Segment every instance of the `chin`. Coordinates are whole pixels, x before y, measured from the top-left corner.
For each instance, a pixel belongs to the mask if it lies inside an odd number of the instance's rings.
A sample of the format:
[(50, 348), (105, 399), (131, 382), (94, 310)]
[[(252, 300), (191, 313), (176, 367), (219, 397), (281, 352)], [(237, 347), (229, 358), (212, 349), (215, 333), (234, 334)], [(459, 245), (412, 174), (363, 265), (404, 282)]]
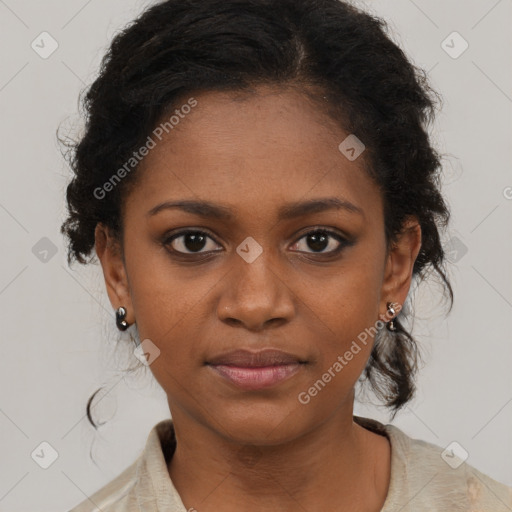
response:
[[(217, 431), (219, 435), (232, 442), (243, 444), (252, 444), (261, 446), (270, 445), (278, 445), (292, 440), (308, 431), (311, 427), (304, 418), (299, 417), (300, 410), (294, 403), (289, 407), (285, 407), (276, 403), (275, 405), (264, 404), (260, 406), (252, 404), (243, 405), (239, 403), (231, 406), (222, 408), (223, 413), (216, 416), (214, 423), (209, 422), (212, 428)], [(223, 427), (219, 431), (219, 425)]]

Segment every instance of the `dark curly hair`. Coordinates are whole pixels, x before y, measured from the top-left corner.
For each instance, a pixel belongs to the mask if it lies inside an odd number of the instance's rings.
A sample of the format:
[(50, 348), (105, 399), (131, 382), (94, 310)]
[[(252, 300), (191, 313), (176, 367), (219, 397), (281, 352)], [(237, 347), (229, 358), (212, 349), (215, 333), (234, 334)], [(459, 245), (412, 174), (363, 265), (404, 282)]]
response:
[[(122, 204), (137, 179), (136, 167), (109, 193), (108, 200), (98, 199), (93, 191), (106, 183), (144, 142), (160, 120), (189, 96), (204, 91), (249, 91), (258, 84), (296, 88), (316, 102), (323, 111), (348, 133), (355, 134), (366, 146), (364, 162), (366, 171), (381, 189), (384, 205), (385, 235), (390, 248), (402, 230), (407, 217), (415, 216), (421, 225), (422, 245), (413, 269), (413, 276), (422, 282), (430, 269), (439, 275), (453, 305), (453, 292), (444, 267), (445, 257), (438, 230), (447, 226), (450, 213), (440, 191), (441, 158), (430, 144), (426, 126), (433, 121), (439, 96), (429, 85), (425, 71), (416, 68), (386, 33), (387, 26), (384, 21), (339, 0), (167, 0), (150, 7), (115, 37), (102, 61), (100, 72), (82, 100), (86, 119), (85, 132), (78, 142), (66, 143), (68, 160), (75, 175), (67, 187), (68, 216), (60, 229), (69, 238), (68, 265), (75, 259), (84, 265), (94, 246), (96, 223), (104, 223), (123, 246)], [(419, 353), (415, 340), (402, 324), (407, 315), (402, 309), (395, 322), (398, 331), (384, 334), (392, 339), (386, 343), (377, 338), (364, 374), (379, 398), (395, 413), (414, 396)], [(89, 409), (93, 394), (87, 404), (87, 415), (94, 426)]]

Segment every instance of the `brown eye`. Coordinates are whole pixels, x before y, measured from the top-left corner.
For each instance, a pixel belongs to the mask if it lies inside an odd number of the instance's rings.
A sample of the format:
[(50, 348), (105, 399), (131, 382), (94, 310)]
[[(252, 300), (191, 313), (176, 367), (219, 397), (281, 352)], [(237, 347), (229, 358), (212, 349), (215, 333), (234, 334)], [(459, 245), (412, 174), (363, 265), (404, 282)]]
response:
[[(337, 233), (329, 230), (320, 229), (318, 230), (310, 231), (301, 237), (298, 242), (295, 243), (293, 247), (298, 248), (302, 252), (306, 252), (322, 254), (333, 254), (340, 251), (345, 246), (350, 244), (350, 242)], [(302, 244), (301, 240), (306, 240)], [(311, 251), (307, 251), (308, 247)]]
[[(202, 231), (184, 231), (177, 233), (166, 239), (165, 245), (171, 245), (173, 251), (183, 254), (194, 254), (198, 253), (209, 252), (216, 249), (217, 245), (209, 235)], [(202, 250), (206, 248), (206, 252)]]

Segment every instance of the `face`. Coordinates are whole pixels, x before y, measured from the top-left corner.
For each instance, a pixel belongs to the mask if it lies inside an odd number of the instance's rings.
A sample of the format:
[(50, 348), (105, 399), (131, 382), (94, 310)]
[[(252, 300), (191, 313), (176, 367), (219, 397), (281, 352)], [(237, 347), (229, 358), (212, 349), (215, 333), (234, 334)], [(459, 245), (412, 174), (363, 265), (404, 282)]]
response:
[[(128, 323), (136, 322), (141, 341), (149, 339), (160, 352), (149, 367), (166, 393), (174, 422), (193, 422), (207, 427), (226, 439), (271, 444), (293, 439), (338, 414), (352, 415), (353, 389), (366, 364), (372, 348), (374, 327), (385, 314), (387, 301), (403, 303), (408, 291), (414, 262), (420, 247), (421, 232), (413, 219), (395, 247), (387, 253), (381, 192), (362, 168), (364, 153), (352, 162), (337, 148), (347, 135), (299, 92), (259, 87), (256, 94), (236, 98), (230, 93), (209, 92), (194, 96), (198, 104), (159, 140), (137, 169), (139, 182), (127, 198), (124, 209), (124, 263), (108, 242), (109, 232), (99, 225), (96, 230), (96, 250), (101, 261), (112, 307), (126, 306)], [(288, 354), (294, 362), (270, 368), (235, 369), (246, 364), (210, 365), (229, 352), (241, 349), (253, 352), (271, 348)]]

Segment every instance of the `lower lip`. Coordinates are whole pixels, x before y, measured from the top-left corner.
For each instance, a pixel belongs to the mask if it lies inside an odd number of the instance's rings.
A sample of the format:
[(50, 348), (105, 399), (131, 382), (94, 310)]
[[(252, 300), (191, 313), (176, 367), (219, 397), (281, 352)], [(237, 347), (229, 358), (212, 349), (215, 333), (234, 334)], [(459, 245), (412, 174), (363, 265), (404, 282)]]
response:
[(224, 365), (209, 365), (212, 369), (235, 385), (246, 390), (257, 390), (271, 387), (286, 380), (297, 373), (303, 364), (299, 363), (289, 364), (264, 367), (239, 367)]

